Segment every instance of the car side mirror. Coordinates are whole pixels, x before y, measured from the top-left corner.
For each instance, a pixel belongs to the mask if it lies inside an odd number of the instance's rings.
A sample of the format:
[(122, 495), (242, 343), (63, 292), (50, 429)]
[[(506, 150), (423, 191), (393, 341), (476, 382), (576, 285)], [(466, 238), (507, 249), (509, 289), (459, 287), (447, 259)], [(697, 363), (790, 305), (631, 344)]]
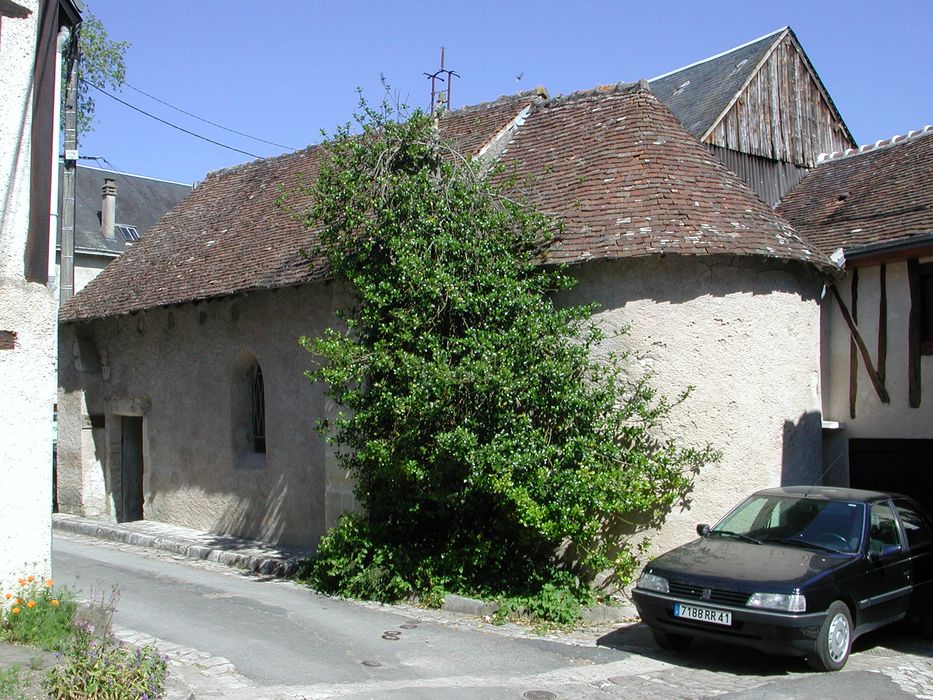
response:
[(869, 558), (873, 561), (879, 561), (890, 557), (900, 552), (901, 550), (901, 546), (897, 544), (884, 544), (872, 542), (869, 551)]
[(711, 527), (707, 524), (698, 524), (696, 527), (696, 531), (699, 536), (704, 537), (709, 534)]

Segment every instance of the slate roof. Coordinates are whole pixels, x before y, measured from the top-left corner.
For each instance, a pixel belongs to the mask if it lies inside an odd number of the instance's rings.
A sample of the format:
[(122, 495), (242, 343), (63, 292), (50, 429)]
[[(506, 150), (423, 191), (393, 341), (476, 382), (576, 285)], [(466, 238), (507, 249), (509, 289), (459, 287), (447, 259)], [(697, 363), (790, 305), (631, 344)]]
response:
[[(257, 289), (278, 288), (322, 278), (327, 273), (319, 260), (310, 265), (301, 250), (314, 248), (315, 237), (292, 212), (307, 211), (311, 200), (299, 192), (301, 183), (312, 184), (318, 175), (323, 149), (313, 146), (295, 153), (256, 161), (213, 172), (141, 239), (78, 293), (60, 311), (61, 321), (77, 320), (118, 315), (154, 307), (201, 300)], [(466, 153), (476, 153), (540, 96), (534, 90), (453, 112), (440, 120), (442, 134)], [(277, 206), (275, 201), (283, 190), (295, 193), (287, 200), (288, 210)]]
[[(192, 187), (184, 184), (79, 165), (76, 170), (75, 195), (75, 241), (76, 253), (97, 253), (110, 256), (122, 254), (128, 246), (120, 233), (116, 231), (114, 239), (107, 239), (101, 233), (101, 188), (104, 178), (114, 178), (117, 187), (116, 208), (116, 223), (135, 226), (141, 237), (191, 191)], [(62, 168), (61, 163), (58, 170), (61, 177)]]
[(777, 209), (805, 238), (828, 255), (838, 248), (848, 249), (873, 244), (907, 240), (913, 237), (933, 232), (933, 127), (928, 127), (921, 132), (885, 141), (858, 151), (836, 154), (813, 169), (783, 201)]
[(538, 208), (565, 221), (565, 232), (546, 254), (549, 261), (571, 263), (600, 258), (619, 258), (660, 254), (701, 255), (756, 255), (828, 265), (824, 257), (816, 253), (738, 177), (686, 131), (673, 114), (643, 84), (598, 89), (551, 100), (535, 107), (500, 158), (510, 172), (516, 171), (532, 183), (525, 197)]
[(712, 127), (753, 74), (761, 61), (789, 28), (784, 27), (769, 34), (718, 55), (648, 80), (651, 89), (669, 108), (698, 140)]
[[(515, 168), (530, 189), (513, 193), (565, 221), (564, 233), (547, 252), (547, 261), (571, 263), (594, 259), (642, 256), (663, 253), (690, 255), (754, 255), (829, 266), (829, 262), (807, 246), (786, 222), (764, 205), (742, 180), (721, 164), (643, 84), (594, 90), (548, 101), (532, 92), (453, 112), (440, 121), (442, 136), (474, 155), (523, 114), (524, 120), (497, 151), (507, 173)], [(273, 202), (283, 188), (290, 191), (302, 181), (312, 184), (319, 170), (322, 148), (310, 149), (213, 173), (142, 239), (67, 303), (60, 313), (63, 321), (90, 319), (255, 290), (288, 286), (327, 276), (322, 260), (307, 261), (300, 250), (314, 248), (315, 234)], [(289, 198), (289, 208), (299, 212), (310, 208), (308, 194)]]

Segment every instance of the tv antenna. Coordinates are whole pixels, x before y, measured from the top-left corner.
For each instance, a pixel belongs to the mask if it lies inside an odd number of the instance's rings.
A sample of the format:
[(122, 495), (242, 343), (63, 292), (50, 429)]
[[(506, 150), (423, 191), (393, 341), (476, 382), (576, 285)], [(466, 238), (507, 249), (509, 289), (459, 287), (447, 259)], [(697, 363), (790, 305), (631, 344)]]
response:
[[(458, 73), (445, 69), (445, 47), (440, 47), (440, 69), (432, 73), (427, 73), (423, 74), (431, 81), (431, 99), (430, 110), (432, 113), (436, 111), (449, 110), (451, 103), (451, 86), (453, 77), (461, 77)], [(446, 83), (446, 89), (442, 86), (438, 90), (438, 83)]]

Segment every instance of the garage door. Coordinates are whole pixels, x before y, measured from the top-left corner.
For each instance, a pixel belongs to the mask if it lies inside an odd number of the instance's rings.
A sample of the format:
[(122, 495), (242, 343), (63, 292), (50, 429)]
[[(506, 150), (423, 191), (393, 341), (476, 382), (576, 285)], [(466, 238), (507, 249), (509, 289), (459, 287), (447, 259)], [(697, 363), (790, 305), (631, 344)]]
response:
[(933, 440), (851, 439), (849, 445), (850, 485), (854, 488), (893, 491), (909, 495), (933, 512)]

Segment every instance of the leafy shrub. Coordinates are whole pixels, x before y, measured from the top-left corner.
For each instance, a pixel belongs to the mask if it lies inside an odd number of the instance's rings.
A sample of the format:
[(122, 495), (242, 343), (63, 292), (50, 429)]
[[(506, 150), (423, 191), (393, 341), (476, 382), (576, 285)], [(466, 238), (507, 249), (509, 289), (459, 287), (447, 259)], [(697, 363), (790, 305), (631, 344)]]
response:
[(574, 285), (564, 269), (540, 266), (540, 253), (560, 226), (507, 196), (507, 173), (486, 177), (440, 140), (432, 116), (419, 113), (397, 122), (390, 109), (372, 110), (363, 104), (359, 136), (344, 128), (328, 143), (329, 153), (313, 190), (314, 204), (307, 223), (319, 231), (320, 249), (333, 272), (347, 281), (355, 293), (355, 306), (341, 316), (349, 332), (333, 329), (302, 342), (321, 364), (307, 376), (322, 383), (342, 410), (334, 421), (320, 426), (339, 447), (338, 460), (354, 477), (356, 497), (366, 514), (347, 516), (323, 541), (309, 572), (312, 583), (326, 591), (382, 600), (449, 591), (513, 600), (530, 613), (566, 619), (573, 602), (586, 602), (593, 577), (616, 561), (624, 564), (620, 577), (632, 575), (631, 557), (618, 558), (633, 530), (654, 525), (690, 491), (694, 472), (714, 456), (710, 448), (696, 450), (658, 439), (660, 425), (674, 404), (656, 395), (646, 379), (629, 377), (620, 359), (590, 360), (605, 336), (591, 321), (593, 306), (555, 306), (553, 295)]
[(27, 644), (49, 650), (60, 650), (72, 631), (72, 622), (77, 606), (72, 594), (66, 590), (55, 591), (53, 581), (49, 579), (44, 580), (31, 575), (19, 579), (16, 590), (4, 593), (3, 600), (5, 606), (0, 617), (0, 639), (17, 643)]

